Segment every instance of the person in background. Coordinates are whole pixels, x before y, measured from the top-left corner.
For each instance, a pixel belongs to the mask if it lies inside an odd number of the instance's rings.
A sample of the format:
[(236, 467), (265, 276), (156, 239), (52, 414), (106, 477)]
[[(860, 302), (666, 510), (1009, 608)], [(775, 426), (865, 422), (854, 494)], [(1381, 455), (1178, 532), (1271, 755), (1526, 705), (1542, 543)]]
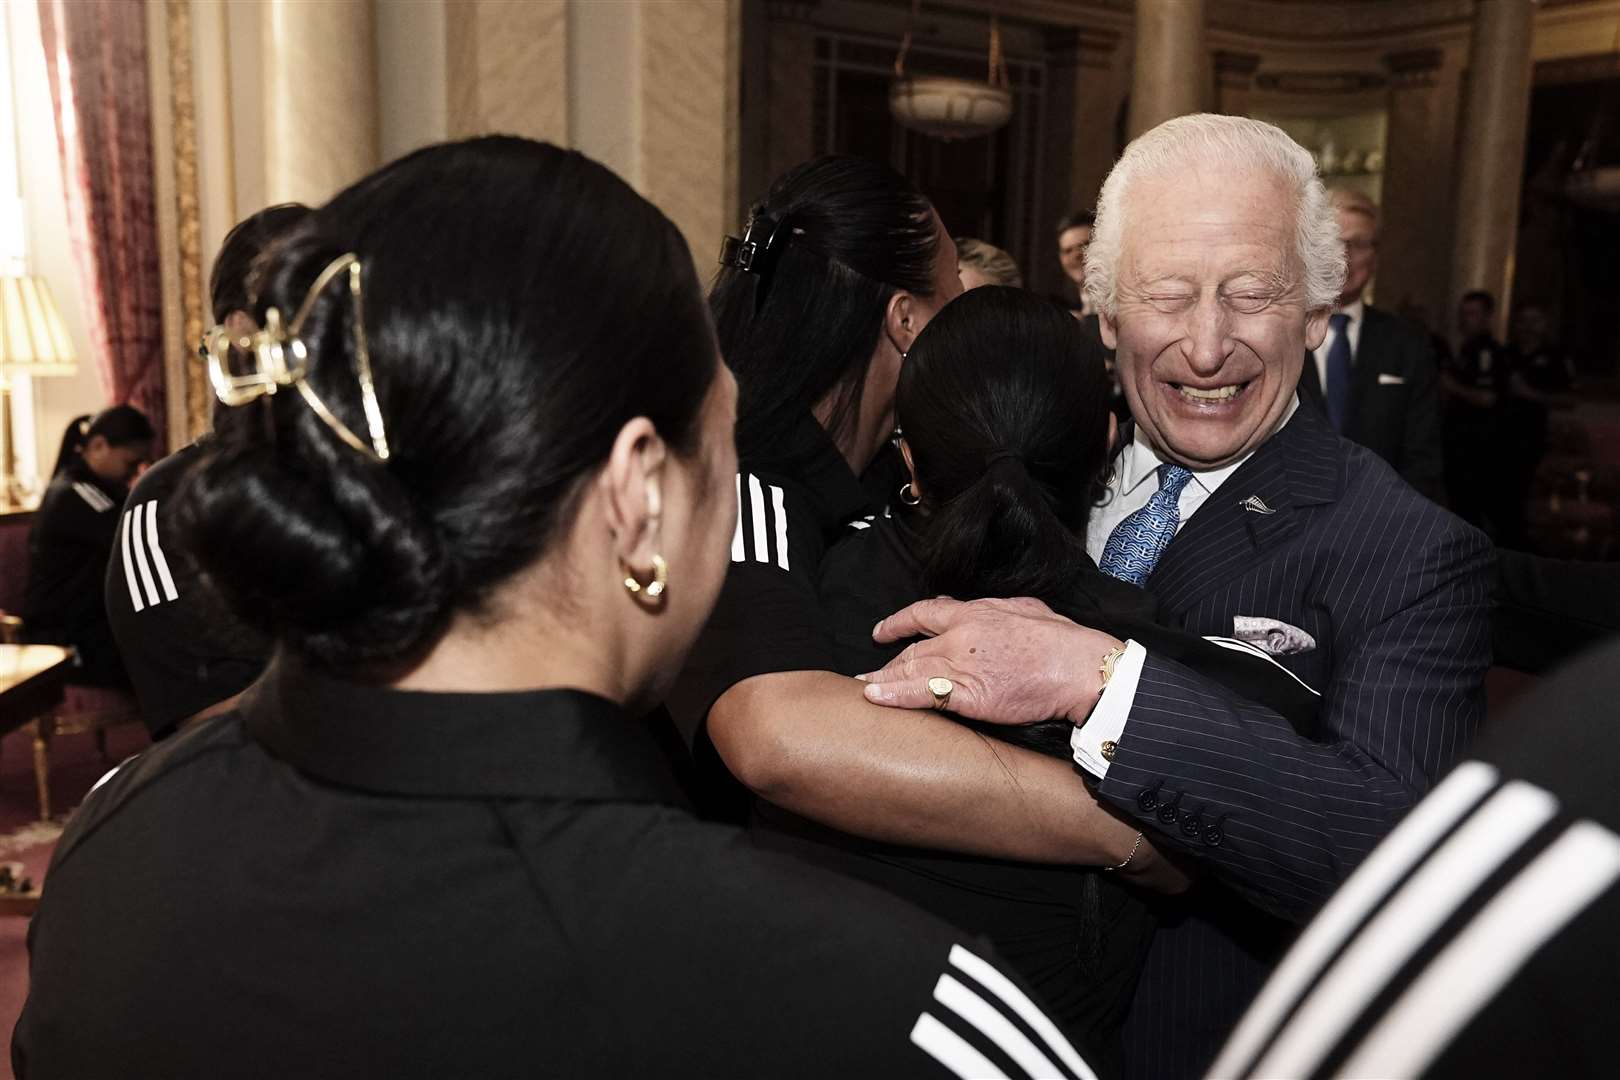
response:
[(25, 640), (74, 646), (76, 657), (69, 681), (80, 685), (125, 688), (129, 682), (107, 617), (102, 586), (115, 545), (120, 513), (132, 481), (151, 456), (155, 431), (144, 413), (128, 404), (114, 406), (96, 415), (74, 418), (65, 430), (51, 480), (30, 530), (28, 575), (23, 614)]
[[(1382, 458), (1334, 433), (1318, 410), (1300, 406), (1295, 392), (1305, 357), (1323, 340), (1346, 272), (1336, 219), (1308, 152), (1271, 124), (1234, 116), (1188, 115), (1165, 122), (1132, 142), (1104, 183), (1088, 281), (1119, 362), (1136, 427), (1088, 528), (1087, 548), (1105, 573), (1146, 586), (1174, 625), (1195, 633), (1247, 639), (1323, 695), (1316, 735), (1149, 648), (1066, 620), (1035, 600), (926, 600), (885, 619), (875, 630), (880, 643), (921, 637), (867, 683), (867, 700), (910, 709), (931, 709), (930, 679), (947, 680), (952, 710), (972, 719), (1019, 724), (1063, 715), (1074, 721), (1073, 757), (1106, 805), (1206, 873), (1163, 914), (1126, 1026), (1127, 1075), (1162, 1080), (1201, 1075), (1290, 938), (1460, 754), (1484, 716), (1492, 552), (1485, 537), (1406, 485)], [(930, 750), (911, 727), (890, 739), (927, 762)], [(981, 818), (1005, 813), (992, 790), (976, 802)]]
[(1095, 214), (1090, 211), (1082, 210), (1067, 215), (1057, 223), (1057, 239), (1059, 259), (1064, 273), (1073, 289), (1072, 295), (1066, 295), (1064, 299), (1068, 307), (1083, 319), (1096, 316), (1095, 309), (1085, 287), (1087, 272), (1087, 255), (1095, 224)]
[(984, 241), (969, 237), (956, 237), (955, 241), (963, 292), (985, 285), (995, 285), (1019, 288), (1023, 287), (1023, 276), (1012, 256), (1003, 250)]
[(1415, 489), (1432, 498), (1439, 498), (1443, 488), (1443, 460), (1439, 419), (1437, 362), (1425, 340), (1405, 320), (1366, 303), (1363, 296), (1378, 267), (1379, 209), (1366, 195), (1342, 189), (1329, 191), (1347, 256), (1347, 276), (1325, 339), (1305, 362), (1300, 383), (1301, 398), (1324, 410), (1336, 431), (1383, 456)]
[(636, 713), (661, 698), (721, 589), (735, 519), (734, 382), (721, 361), (687, 247), (675, 225), (606, 169), (576, 153), (513, 137), (492, 137), (418, 150), (342, 192), (277, 244), (259, 279), (253, 346), (221, 395), (232, 407), (179, 496), (196, 555), (234, 610), (277, 640), (276, 659), (239, 709), (190, 728), (122, 766), (87, 797), (58, 844), (32, 927), (29, 993), (11, 1046), (16, 1077), (310, 1078), (872, 1076), (1092, 1076), (1083, 1059), (1018, 983), (960, 933), (876, 890), (750, 847), (735, 830), (695, 820)]
[[(1547, 307), (1538, 302), (1521, 303), (1513, 322), (1511, 341), (1514, 362), (1506, 408), (1509, 448), (1506, 484), (1511, 490), (1520, 513), (1527, 516), (1538, 470), (1547, 449), (1550, 412), (1572, 409), (1575, 402), (1576, 376), (1572, 357), (1551, 337)], [(1528, 529), (1524, 528), (1522, 537), (1528, 544)]]
[(1459, 303), (1457, 317), (1460, 344), (1448, 367), (1442, 372), (1440, 386), (1444, 401), (1444, 430), (1447, 497), (1452, 510), (1467, 521), (1485, 530), (1499, 546), (1527, 549), (1523, 508), (1514, 509), (1519, 493), (1509, 491), (1508, 477), (1515, 451), (1504, 437), (1503, 427), (1514, 368), (1512, 353), (1494, 338), (1492, 327), (1496, 304), (1494, 297), (1481, 289), (1467, 292)]
[[(270, 639), (230, 613), (193, 558), (176, 516), (177, 496), (187, 471), (203, 457), (212, 439), (207, 435), (146, 469), (130, 494), (105, 578), (106, 612), (152, 739), (167, 738), (183, 721), (223, 709), (261, 673), (269, 655)], [(256, 329), (246, 312), (251, 308), (249, 283), (256, 265), (275, 240), (303, 221), (311, 211), (300, 203), (268, 207), (237, 224), (226, 237), (214, 262), (210, 280), (213, 316), (231, 340), (241, 341)]]

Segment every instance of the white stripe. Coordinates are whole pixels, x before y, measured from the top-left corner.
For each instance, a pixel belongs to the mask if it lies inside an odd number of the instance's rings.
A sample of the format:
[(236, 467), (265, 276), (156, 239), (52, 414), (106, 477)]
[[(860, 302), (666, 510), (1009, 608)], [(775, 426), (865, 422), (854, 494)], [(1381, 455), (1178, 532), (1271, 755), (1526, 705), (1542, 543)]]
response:
[(762, 562), (769, 562), (765, 501), (760, 480), (751, 474), (749, 478), (750, 500), (751, 504), (754, 553), (755, 561)]
[(146, 529), (149, 551), (159, 578), (163, 586), (166, 599), (170, 601), (176, 600), (178, 595), (167, 562), (160, 545), (156, 520), (158, 505), (157, 500), (149, 502), (146, 517)]
[(871, 523), (863, 520), (849, 522), (849, 527), (858, 531), (871, 528)]
[(998, 1010), (983, 998), (950, 975), (941, 976), (935, 988), (934, 997), (992, 1041), (1031, 1077), (1068, 1080), (1053, 1062), (1036, 1047), (1033, 1042)]
[(1546, 792), (1517, 780), (1505, 784), (1452, 834), (1366, 926), (1309, 995), (1253, 1072), (1262, 1076), (1303, 1076), (1312, 1074), (1373, 998), (1479, 884), (1514, 853), (1530, 836), (1556, 813), (1557, 801)]
[(926, 1011), (920, 1014), (910, 1034), (911, 1041), (936, 1059), (940, 1064), (963, 1080), (1010, 1080), (1007, 1076), (980, 1052)]
[(731, 561), (736, 562), (743, 562), (746, 558), (744, 546), (742, 515), (741, 474), (737, 474), (734, 479), (737, 502), (737, 517), (731, 549)]
[(1497, 781), (1497, 770), (1474, 760), (1461, 765), (1405, 818), (1402, 824), (1381, 843), (1333, 896), (1302, 934), (1238, 1025), (1211, 1071), (1210, 1076), (1246, 1075), (1246, 1069), (1312, 980), (1386, 894)]
[(1572, 826), (1510, 882), (1427, 967), (1372, 1030), (1339, 1076), (1419, 1076), (1533, 954), (1620, 877), (1620, 837), (1591, 822), (1579, 822)]
[(1096, 1080), (1096, 1076), (1053, 1022), (1014, 983), (987, 961), (959, 945), (953, 945), (950, 954), (950, 962), (993, 992), (1047, 1042), (1049, 1048), (1055, 1052), (1060, 1061), (1082, 1080)]
[(775, 517), (775, 535), (777, 546), (777, 564), (784, 571), (789, 570), (787, 525), (784, 504), (784, 493), (782, 488), (772, 485), (771, 487), (773, 508)]
[(111, 500), (98, 489), (84, 482), (74, 482), (73, 487), (87, 505), (97, 512), (104, 512), (112, 507)]
[(1287, 675), (1313, 695), (1320, 697), (1321, 693), (1312, 687), (1296, 674), (1278, 662), (1269, 654), (1251, 643), (1231, 638), (1211, 635), (1205, 637), (1205, 640), (1229, 650), (1247, 653), (1268, 662), (1279, 671)]
[(132, 518), (133, 511), (125, 510), (123, 514), (121, 535), (123, 566), (134, 612), (140, 612), (145, 606), (136, 578), (131, 549), (130, 533), (133, 527)]
[(157, 605), (160, 601), (156, 586), (148, 564), (144, 545), (142, 519), (144, 511), (150, 508), (151, 503), (142, 503), (135, 508), (131, 529), (135, 559), (145, 591), (148, 605)]

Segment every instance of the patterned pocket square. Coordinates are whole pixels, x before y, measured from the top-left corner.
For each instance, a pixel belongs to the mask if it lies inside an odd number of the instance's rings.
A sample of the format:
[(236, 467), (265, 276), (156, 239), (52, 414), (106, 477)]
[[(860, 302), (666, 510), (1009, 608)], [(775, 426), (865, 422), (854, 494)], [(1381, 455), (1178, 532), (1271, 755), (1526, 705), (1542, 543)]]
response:
[(1317, 647), (1313, 637), (1303, 630), (1290, 624), (1271, 618), (1239, 615), (1234, 617), (1234, 637), (1238, 640), (1251, 644), (1272, 656), (1296, 654), (1312, 651)]
[(1407, 381), (1406, 377), (1399, 375), (1387, 373), (1380, 373), (1378, 376), (1378, 385), (1383, 386), (1390, 386), (1405, 385)]

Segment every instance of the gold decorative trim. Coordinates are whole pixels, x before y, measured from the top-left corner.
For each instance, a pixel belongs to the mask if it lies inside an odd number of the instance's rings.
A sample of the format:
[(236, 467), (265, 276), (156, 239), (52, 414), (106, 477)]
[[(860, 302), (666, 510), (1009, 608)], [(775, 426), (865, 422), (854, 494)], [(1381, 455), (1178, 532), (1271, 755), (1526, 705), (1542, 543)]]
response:
[(210, 427), (210, 405), (212, 397), (203, 365), (195, 361), (194, 354), (205, 328), (202, 266), (197, 137), (192, 56), (191, 0), (165, 0), (170, 76), (180, 290), (183, 344), (186, 350), (182, 386), (170, 390), (184, 395), (188, 439), (197, 437)]

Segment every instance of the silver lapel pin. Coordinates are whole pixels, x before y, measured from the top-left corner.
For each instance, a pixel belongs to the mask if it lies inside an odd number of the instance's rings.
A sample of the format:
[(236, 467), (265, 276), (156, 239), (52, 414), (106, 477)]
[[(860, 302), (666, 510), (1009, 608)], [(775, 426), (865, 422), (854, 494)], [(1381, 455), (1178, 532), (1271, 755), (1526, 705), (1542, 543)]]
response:
[(1276, 514), (1276, 510), (1268, 506), (1262, 498), (1257, 495), (1252, 495), (1240, 502), (1240, 507), (1250, 512), (1266, 515)]

